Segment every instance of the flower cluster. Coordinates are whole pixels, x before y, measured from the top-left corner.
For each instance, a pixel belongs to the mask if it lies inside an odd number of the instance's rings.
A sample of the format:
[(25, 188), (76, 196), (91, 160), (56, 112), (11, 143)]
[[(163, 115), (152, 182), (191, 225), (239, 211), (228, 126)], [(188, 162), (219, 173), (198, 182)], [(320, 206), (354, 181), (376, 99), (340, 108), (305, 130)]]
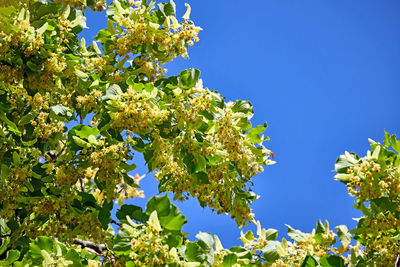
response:
[(375, 149), (371, 155), (370, 151), (367, 156), (361, 159), (356, 159), (349, 153), (344, 154), (348, 160), (354, 164), (354, 165), (347, 169), (347, 174), (339, 174), (335, 177), (339, 180), (347, 182), (348, 190), (350, 194), (356, 197), (358, 202), (362, 202), (384, 197), (398, 198), (400, 191), (400, 173), (394, 165), (390, 164), (385, 164), (381, 166), (382, 162), (379, 158), (380, 152), (382, 148), (379, 144)]
[[(253, 219), (249, 204), (258, 197), (251, 190), (250, 179), (271, 162), (258, 128), (252, 131), (249, 120), (252, 114), (251, 104), (245, 101), (227, 104), (219, 94), (203, 87), (199, 78), (199, 71), (191, 69), (169, 78), (162, 76), (167, 71), (161, 66), (179, 56), (186, 58), (188, 47), (199, 41), (198, 34), (201, 29), (189, 19), (190, 9), (189, 5), (181, 23), (177, 21), (174, 2), (162, 3), (155, 9), (154, 2), (115, 0), (108, 9), (108, 27), (100, 31), (91, 45), (87, 46), (85, 39), (78, 39), (77, 34), (87, 25), (83, 11), (88, 7), (97, 10), (105, 9), (105, 1), (50, 0), (46, 1), (24, 0), (6, 7), (6, 18), (0, 17), (0, 161), (0, 218), (11, 237), (8, 242), (3, 235), (0, 242), (9, 249), (14, 248), (21, 238), (39, 239), (42, 234), (70, 245), (76, 237), (112, 245), (119, 242), (109, 233), (110, 223), (120, 224), (132, 235), (128, 256), (131, 264), (152, 266), (170, 264), (181, 264), (191, 257), (184, 249), (185, 239), (180, 230), (186, 219), (171, 207), (171, 218), (160, 212), (160, 222), (152, 212), (148, 221), (126, 228), (123, 216), (117, 223), (110, 216), (115, 202), (120, 206), (119, 212), (131, 211), (132, 206), (124, 205), (124, 200), (144, 196), (138, 185), (141, 177), (128, 174), (135, 168), (132, 150), (142, 152), (148, 165), (160, 183), (160, 190), (173, 192), (178, 200), (196, 196), (202, 206), (208, 206), (219, 213), (230, 213), (240, 226)], [(14, 259), (24, 258), (24, 265), (48, 264), (74, 264), (81, 260), (95, 266), (94, 255), (78, 257), (62, 254), (54, 247), (58, 255), (52, 255), (49, 248)], [(113, 266), (123, 264), (125, 260), (108, 250), (97, 253)], [(88, 118), (92, 119), (90, 125), (85, 125)], [(127, 62), (132, 53), (135, 58)]]
[(112, 121), (113, 119), (112, 127), (118, 129), (125, 129), (136, 134), (142, 134), (148, 132), (156, 126), (154, 125), (160, 124), (167, 119), (170, 111), (163, 110), (157, 105), (151, 102), (155, 96), (154, 92), (155, 88), (150, 92), (145, 90), (138, 92), (130, 86), (125, 93), (118, 96), (114, 103), (115, 110), (110, 114)]
[(134, 60), (135, 65), (139, 67), (140, 72), (152, 79), (160, 76), (167, 71), (160, 66), (179, 56), (187, 57), (187, 47), (199, 41), (198, 34), (201, 28), (195, 26), (188, 18), (188, 13), (181, 24), (177, 20), (174, 13), (169, 14), (164, 14), (164, 21), (160, 21), (157, 13), (152, 11), (140, 1), (132, 2), (133, 6), (124, 8), (119, 1), (113, 1), (113, 13), (111, 18), (117, 27), (117, 32), (112, 25), (110, 30), (113, 34), (112, 40), (116, 44), (111, 47), (115, 51), (117, 55), (124, 57), (131, 53), (136, 54), (140, 54)]
[[(204, 203), (219, 213), (230, 213), (240, 225), (252, 220), (253, 215), (248, 205), (251, 201), (247, 198), (257, 197), (248, 192), (247, 183), (249, 179), (264, 170), (262, 166), (274, 163), (269, 159), (268, 150), (262, 146), (258, 149), (250, 143), (245, 132), (239, 125), (240, 120), (245, 115), (234, 112), (235, 103), (231, 102), (224, 104), (222, 108), (215, 106), (217, 95), (209, 90), (203, 88), (200, 81), (197, 86), (183, 91), (180, 87), (173, 90), (172, 96), (160, 94), (161, 100), (170, 101), (169, 110), (176, 124), (174, 128), (157, 129), (152, 131), (152, 142), (150, 146), (152, 153), (152, 166), (156, 171), (155, 176), (163, 185), (166, 191), (174, 192), (177, 199), (181, 200), (187, 199), (189, 195), (197, 197), (200, 203)], [(215, 121), (204, 114), (210, 111), (214, 113)], [(177, 133), (173, 138), (165, 138), (165, 135), (169, 135)], [(249, 194), (248, 197), (238, 197), (242, 193)], [(254, 150), (260, 151), (261, 155), (255, 154)], [(182, 159), (181, 155), (186, 153), (188, 155)]]
[(396, 150), (397, 141), (394, 136), (385, 135), (385, 146), (370, 140), (373, 150), (367, 152), (367, 156), (360, 158), (357, 155), (346, 152), (340, 159), (342, 160), (336, 165), (340, 166), (341, 162), (345, 162), (347, 168), (342, 168), (336, 176), (336, 179), (345, 183), (348, 188), (349, 194), (356, 197), (356, 203), (355, 207), (364, 213), (364, 217), (360, 218), (357, 228), (355, 230), (356, 236), (365, 247), (367, 254), (372, 256), (373, 260), (379, 265), (384, 265), (395, 262), (397, 256), (400, 251), (400, 246), (392, 240), (396, 239), (400, 230), (400, 221), (398, 216), (400, 200), (400, 173), (399, 168), (398, 155), (389, 149), (392, 145)]
[[(88, 9), (87, 8), (87, 3), (86, 1), (78, 0), (55, 0), (57, 2), (61, 4), (74, 6), (74, 7), (84, 10)], [(106, 7), (106, 0), (96, 0), (90, 2), (95, 2), (91, 4), (90, 7), (93, 11), (101, 11), (105, 9)]]

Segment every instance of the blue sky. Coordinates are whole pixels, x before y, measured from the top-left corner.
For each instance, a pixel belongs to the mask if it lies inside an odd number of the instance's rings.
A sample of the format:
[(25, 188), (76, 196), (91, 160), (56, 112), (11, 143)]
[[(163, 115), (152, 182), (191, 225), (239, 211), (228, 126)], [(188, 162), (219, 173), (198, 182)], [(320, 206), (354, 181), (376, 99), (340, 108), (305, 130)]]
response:
[[(400, 1), (354, 0), (316, 1), (262, 0), (248, 1), (176, 0), (178, 16), (182, 16), (186, 10), (184, 3), (188, 2), (192, 6), (191, 20), (204, 29), (200, 34), (200, 43), (191, 48), (188, 60), (178, 59), (167, 65), (169, 75), (173, 75), (188, 67), (200, 68), (205, 86), (222, 93), (229, 100), (243, 99), (252, 101), (255, 111), (253, 125), (261, 124), (266, 120), (269, 126), (266, 133), (271, 139), (265, 145), (274, 152), (277, 164), (265, 168), (265, 172), (254, 178), (254, 191), (262, 197), (251, 206), (263, 226), (278, 229), (282, 238), (286, 233), (285, 223), (304, 231), (311, 231), (318, 219), (328, 219), (332, 226), (347, 224), (351, 228), (355, 226), (354, 218), (361, 216), (352, 206), (354, 199), (347, 195), (346, 187), (333, 179), (334, 175), (333, 169), (336, 158), (346, 150), (364, 155), (369, 148), (368, 137), (382, 142), (385, 128), (390, 134), (399, 134), (400, 62)], [(224, 246), (240, 245), (240, 231), (229, 216), (216, 214), (199, 206), (195, 200), (177, 204), (189, 221), (184, 227), (192, 240), (198, 231), (207, 231), (219, 236)], [(88, 29), (80, 35), (90, 40), (101, 27), (106, 27), (105, 15), (88, 13)], [(150, 173), (141, 182), (147, 198), (157, 193), (157, 184)], [(138, 155), (137, 173), (144, 174), (147, 169)], [(144, 206), (147, 199), (135, 199), (129, 203)]]

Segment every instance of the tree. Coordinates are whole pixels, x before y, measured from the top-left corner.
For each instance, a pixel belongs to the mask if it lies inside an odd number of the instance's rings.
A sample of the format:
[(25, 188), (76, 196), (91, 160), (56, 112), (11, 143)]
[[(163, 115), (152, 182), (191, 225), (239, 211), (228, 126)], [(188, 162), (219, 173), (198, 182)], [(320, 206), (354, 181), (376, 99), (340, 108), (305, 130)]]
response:
[[(241, 100), (226, 103), (219, 93), (203, 87), (199, 69), (184, 70), (177, 76), (167, 76), (162, 65), (180, 56), (187, 57), (188, 47), (198, 41), (199, 28), (190, 19), (190, 5), (181, 22), (177, 20), (174, 2), (137, 1), (115, 0), (107, 7), (108, 28), (99, 31), (91, 45), (78, 38), (86, 23), (84, 12), (88, 7), (95, 11), (105, 10), (105, 1), (85, 0), (25, 0), (0, 2), (0, 189), (0, 265), (27, 266), (159, 266), (230, 266), (234, 265), (261, 266), (363, 266), (372, 262), (378, 266), (385, 266), (399, 261), (399, 159), (400, 143), (394, 135), (385, 134), (384, 145), (371, 141), (372, 151), (363, 158), (348, 152), (338, 158), (335, 168), (338, 173), (336, 179), (346, 184), (350, 194), (356, 197), (356, 208), (364, 213), (356, 228), (350, 231), (343, 225), (336, 228), (341, 245), (337, 245), (335, 235), (327, 223), (318, 222), (313, 233), (303, 233), (288, 226), (288, 236), (293, 240), (277, 239), (277, 230), (263, 229), (248, 206), (259, 197), (252, 192), (250, 180), (266, 166), (275, 163), (271, 160), (272, 152), (263, 146), (266, 124), (253, 127), (250, 121), (254, 111), (250, 102)], [(258, 225), (256, 234), (250, 231), (242, 234), (243, 246), (224, 249), (217, 236), (200, 231), (197, 241), (189, 241), (181, 229), (187, 220), (165, 194), (152, 197), (144, 208), (126, 204), (123, 200), (141, 196), (139, 175), (132, 176), (134, 153), (142, 153), (149, 170), (159, 182), (159, 193), (171, 192), (175, 201), (196, 198), (201, 206), (210, 208), (218, 213), (229, 213), (240, 227), (250, 222)], [(119, 206), (115, 221), (110, 215), (115, 203)]]

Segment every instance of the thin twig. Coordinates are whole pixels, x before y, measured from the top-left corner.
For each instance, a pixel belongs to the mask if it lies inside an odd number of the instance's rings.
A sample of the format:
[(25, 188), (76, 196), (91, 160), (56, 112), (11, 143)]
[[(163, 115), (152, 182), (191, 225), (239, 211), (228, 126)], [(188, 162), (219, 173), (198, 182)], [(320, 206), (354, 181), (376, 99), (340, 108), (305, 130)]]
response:
[(86, 192), (85, 191), (84, 183), (82, 178), (79, 178), (80, 183), (82, 192)]
[(396, 261), (394, 266), (396, 267), (400, 267), (400, 254), (398, 254), (397, 257)]
[(50, 151), (46, 153), (51, 157), (51, 162), (53, 162), (53, 163), (57, 161), (58, 157), (62, 155), (61, 154), (65, 151), (66, 147), (66, 145), (63, 141), (63, 146), (61, 150), (56, 154), (55, 154), (52, 152)]
[(265, 258), (261, 256), (261, 252), (255, 255), (258, 256), (260, 260), (265, 261), (266, 259)]
[(57, 156), (57, 159), (60, 155), (61, 157), (61, 154), (65, 151), (66, 147), (66, 145), (63, 141), (63, 146), (61, 150), (58, 152), (56, 156)]
[(122, 226), (122, 224), (117, 222), (116, 221), (112, 219), (111, 222), (112, 223), (113, 223), (120, 227)]

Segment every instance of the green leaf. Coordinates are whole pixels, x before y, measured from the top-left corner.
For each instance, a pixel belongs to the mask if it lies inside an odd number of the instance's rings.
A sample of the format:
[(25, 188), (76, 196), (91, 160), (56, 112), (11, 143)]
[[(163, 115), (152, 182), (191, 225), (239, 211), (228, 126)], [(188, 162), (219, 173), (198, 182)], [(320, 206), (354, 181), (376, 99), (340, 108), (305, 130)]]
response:
[(37, 113), (38, 112), (29, 112), (29, 113), (25, 115), (18, 121), (18, 125), (24, 125), (31, 122), (35, 117), (36, 119)]
[(100, 134), (100, 132), (97, 127), (92, 127), (84, 125), (80, 127), (80, 129), (75, 131), (75, 134), (81, 138), (88, 139), (89, 136), (92, 135), (96, 137)]
[(115, 100), (117, 96), (118, 96), (124, 93), (122, 92), (121, 88), (118, 85), (114, 84), (110, 86), (109, 86), (107, 90), (106, 91), (106, 95), (102, 97), (103, 102), (104, 101), (111, 100)]
[(38, 65), (31, 61), (27, 61), (26, 66), (32, 71), (36, 72), (38, 69)]
[(170, 2), (168, 3), (159, 3), (158, 5), (159, 9), (162, 13), (163, 15), (167, 17), (170, 16), (176, 16), (176, 6), (174, 2), (175, 1), (170, 0)]
[(211, 234), (206, 232), (200, 232), (196, 235), (196, 239), (197, 238), (202, 241), (206, 244), (209, 250), (213, 250), (215, 245), (214, 240)]
[(85, 27), (86, 29), (86, 18), (81, 10), (76, 10), (75, 8), (76, 15), (75, 19), (71, 21), (70, 25), (72, 29), (72, 33), (73, 31), (76, 35), (77, 34), (83, 30)]
[(265, 235), (267, 240), (275, 240), (277, 238), (278, 234), (278, 230), (270, 228), (268, 230), (267, 228)]
[(20, 252), (16, 250), (9, 250), (8, 252), (7, 250), (7, 255), (5, 259), (4, 260), (0, 260), (0, 266), (6, 266), (10, 265), (20, 257)]
[(390, 136), (385, 130), (384, 132), (385, 136), (384, 137), (384, 143), (383, 141), (384, 146), (389, 147), (390, 145)]
[(109, 40), (110, 40), (110, 39), (112, 35), (109, 30), (110, 29), (103, 29), (101, 30), (100, 30), (94, 38), (98, 41), (103, 44)]
[(160, 220), (161, 224), (165, 229), (169, 230), (174, 231), (174, 230), (179, 231), (182, 229), (183, 223), (184, 225), (187, 221), (187, 219), (182, 215), (177, 215), (167, 219), (165, 217), (161, 217)]
[(398, 212), (398, 207), (399, 207), (397, 203), (392, 202), (390, 198), (388, 197), (380, 197), (382, 198), (378, 198), (371, 200), (370, 207), (371, 211), (376, 214), (383, 213), (390, 211), (394, 213)]
[(206, 169), (207, 162), (204, 156), (200, 155), (195, 155), (196, 165), (196, 171), (205, 171)]
[[(0, 246), (0, 255), (4, 253), (6, 251), (7, 247), (10, 242), (10, 238), (8, 237), (3, 239), (2, 240), (2, 244)], [(4, 232), (0, 232), (1, 234)]]
[(345, 225), (339, 225), (341, 226), (337, 226), (336, 228), (339, 239), (342, 243), (346, 243), (350, 244), (352, 237), (351, 233), (348, 230), (347, 226)]
[(316, 232), (317, 234), (320, 233), (325, 233), (325, 227), (321, 220), (318, 220), (316, 228)]
[(344, 259), (339, 256), (335, 255), (326, 255), (319, 260), (320, 266), (325, 267), (344, 267), (345, 265)]
[(198, 173), (194, 173), (193, 176), (194, 178), (196, 183), (199, 184), (210, 184), (210, 182), (208, 176), (205, 172), (196, 172)]
[(259, 142), (263, 141), (260, 136), (260, 134), (264, 132), (266, 128), (260, 125), (259, 125), (254, 128), (252, 128), (248, 131), (247, 136), (247, 137), (251, 143), (261, 143)]
[(211, 265), (214, 263), (214, 241), (212, 235), (208, 233), (203, 232), (199, 232), (196, 236), (199, 240), (194, 242), (191, 242), (187, 244), (185, 254), (189, 261), (195, 261), (207, 263)]
[(168, 234), (168, 236), (166, 240), (166, 242), (171, 248), (174, 247), (178, 248), (178, 247), (182, 245), (183, 241), (183, 236), (179, 233), (174, 233), (172, 234)]
[(237, 100), (235, 104), (232, 108), (232, 110), (234, 113), (238, 113), (240, 112), (251, 116), (247, 118), (250, 118), (254, 113), (254, 112), (252, 104), (248, 101), (241, 100)]
[(167, 195), (162, 195), (164, 196), (155, 196), (153, 197), (147, 202), (146, 207), (146, 214), (149, 215), (153, 212), (152, 211), (156, 210), (160, 217), (161, 216), (165, 216), (169, 214), (171, 204), (169, 199)]
[(246, 249), (242, 247), (233, 247), (229, 249), (232, 252), (237, 253), (235, 254), (239, 257), (237, 258), (244, 259), (252, 259), (252, 255), (249, 250)]
[(191, 69), (182, 71), (179, 75), (179, 79), (180, 87), (184, 89), (188, 89), (194, 87), (196, 84), (198, 80), (200, 75), (200, 71), (196, 69), (192, 68)]
[(131, 76), (126, 80), (126, 84), (132, 86), (135, 84), (135, 81), (134, 81), (136, 77), (137, 76)]
[(238, 258), (236, 254), (227, 254), (229, 255), (225, 255), (223, 261), (222, 266), (227, 267), (233, 266), (233, 265), (237, 263), (237, 260)]
[(297, 230), (291, 227), (291, 226), (286, 224), (286, 225), (288, 228), (288, 236), (294, 240), (297, 241), (303, 240), (305, 237), (307, 235), (299, 230)]
[(116, 236), (114, 236), (113, 245), (113, 250), (119, 254), (125, 255), (129, 255), (130, 252), (131, 254), (131, 240), (132, 238), (122, 227), (118, 232)]
[(187, 258), (189, 262), (204, 262), (205, 258), (206, 258), (204, 254), (204, 250), (199, 246), (197, 241), (195, 242), (191, 242), (186, 245), (185, 255)]
[(35, 244), (41, 249), (48, 251), (52, 251), (53, 246), (53, 242), (52, 238), (43, 236), (39, 236), (41, 237), (37, 237), (36, 241), (35, 239)]
[(10, 172), (10, 170), (7, 165), (3, 164), (1, 164), (1, 178), (4, 182), (8, 177), (8, 173)]
[(75, 151), (80, 149), (80, 147), (84, 147), (88, 148), (92, 146), (87, 142), (81, 139), (82, 138), (86, 139), (91, 135), (98, 136), (100, 132), (97, 127), (91, 127), (86, 125), (78, 124), (70, 129), (68, 132), (68, 139), (67, 146), (71, 148), (71, 149)]
[(98, 218), (104, 230), (106, 230), (107, 229), (109, 224), (111, 221), (111, 213), (108, 207), (102, 207), (100, 210), (99, 215), (98, 213)]
[(101, 118), (102, 118), (99, 124), (98, 123), (98, 128), (100, 132), (102, 132), (107, 131), (110, 127), (112, 123), (110, 115), (109, 116), (108, 112), (104, 112), (101, 114)]
[(60, 4), (53, 2), (48, 2), (50, 3), (42, 4), (38, 5), (36, 10), (35, 11), (37, 17), (40, 18), (48, 14), (56, 14), (60, 11), (62, 7)]
[(398, 153), (400, 153), (400, 140), (399, 142), (396, 138), (396, 135), (391, 135), (390, 140), (390, 144), (391, 142), (390, 146)]
[(13, 162), (15, 166), (19, 166), (21, 162), (20, 159), (20, 157), (16, 151), (13, 151), (12, 155), (13, 159)]
[(81, 257), (79, 253), (76, 250), (72, 249), (65, 254), (64, 255), (65, 259), (67, 260), (71, 260), (74, 264), (71, 266), (82, 266), (81, 263)]
[(18, 128), (16, 124), (7, 118), (6, 114), (5, 114), (1, 112), (0, 113), (0, 119), (4, 121), (7, 125), (8, 126), (8, 130), (13, 132), (19, 136), (21, 136), (21, 133)]
[[(347, 168), (354, 166), (354, 164), (349, 161), (346, 156), (347, 155), (340, 155), (336, 161), (334, 170), (339, 173), (347, 173)], [(356, 159), (360, 158), (356, 154), (351, 152), (350, 155), (353, 155)]]
[(86, 81), (89, 77), (90, 76), (86, 73), (77, 69), (75, 69), (75, 73), (77, 77), (78, 77), (84, 81)]
[(34, 190), (34, 188), (28, 179), (27, 181), (26, 179), (25, 184), (26, 188), (31, 192), (35, 191)]
[(281, 258), (281, 257), (278, 252), (276, 247), (279, 242), (277, 241), (269, 241), (266, 246), (264, 246), (261, 250), (263, 253), (264, 258), (269, 262), (273, 262)]
[(12, 5), (11, 5), (7, 7), (3, 6), (0, 6), (0, 28), (7, 34), (14, 30), (17, 30), (16, 26), (15, 25), (14, 26), (12, 21), (14, 20), (13, 15), (14, 14), (15, 14), (17, 9)]
[(254, 239), (254, 235), (252, 231), (250, 230), (248, 230), (244, 235), (244, 236), (247, 240), (251, 240), (250, 241)]
[(132, 171), (136, 169), (136, 165), (134, 163), (128, 164), (124, 162), (121, 162), (120, 164), (120, 168), (121, 167), (127, 172), (128, 172)]
[(194, 162), (194, 156), (191, 154), (187, 152), (186, 152), (184, 153), (183, 154), (183, 161), (186, 166), (187, 170), (189, 174), (193, 174), (196, 170), (196, 164)]
[(50, 107), (51, 111), (55, 113), (54, 114), (58, 116), (65, 117), (67, 119), (71, 119), (73, 116), (73, 111), (69, 108), (60, 104)]
[(318, 266), (318, 262), (313, 256), (309, 255), (307, 255), (304, 260), (301, 266), (302, 267), (313, 267)]
[(240, 119), (236, 125), (236, 126), (240, 128), (244, 131), (245, 131), (249, 130), (252, 126), (251, 122), (246, 119), (247, 118), (244, 118)]
[(185, 217), (181, 214), (179, 210), (175, 205), (171, 204), (169, 199), (167, 195), (157, 196), (151, 198), (146, 205), (146, 214), (149, 215), (156, 209), (161, 226), (165, 229), (173, 231), (180, 231), (183, 225), (187, 221)]

